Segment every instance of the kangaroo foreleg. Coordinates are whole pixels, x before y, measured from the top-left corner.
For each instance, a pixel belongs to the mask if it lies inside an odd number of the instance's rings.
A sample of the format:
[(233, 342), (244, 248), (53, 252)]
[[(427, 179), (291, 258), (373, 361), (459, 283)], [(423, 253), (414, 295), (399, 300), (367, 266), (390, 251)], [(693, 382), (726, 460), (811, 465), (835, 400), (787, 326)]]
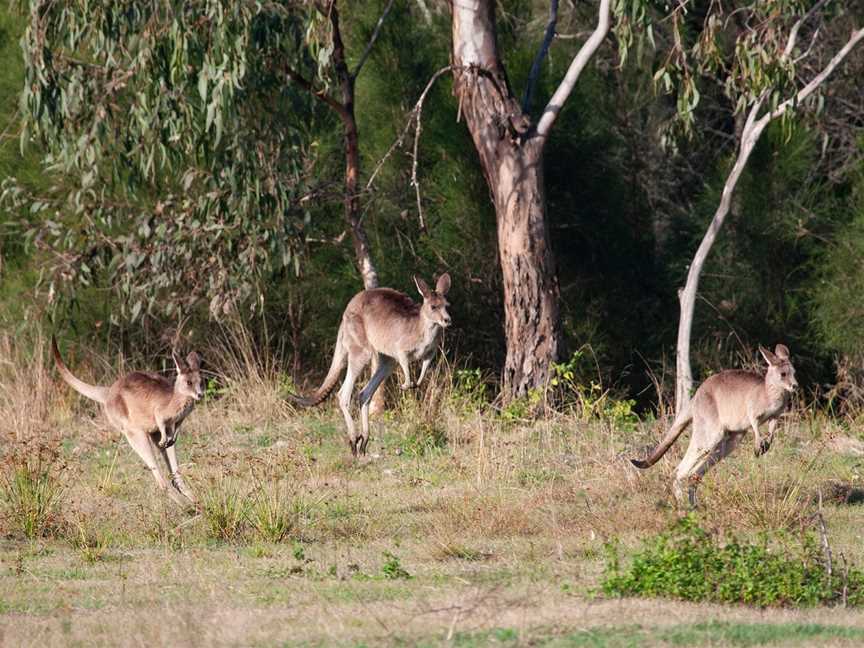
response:
[(432, 361), (431, 355), (430, 357), (423, 359), (421, 366), (421, 370), (417, 381), (416, 386), (419, 387), (423, 380)]
[(758, 440), (758, 444), (754, 450), (757, 457), (763, 455), (769, 450), (773, 440), (777, 424), (777, 419), (771, 419), (768, 423), (768, 427), (767, 434)]
[(397, 359), (403, 374), (404, 380), (400, 387), (403, 390), (411, 389), (416, 386), (412, 381), (410, 371), (409, 360), (407, 354), (401, 352), (397, 357)]

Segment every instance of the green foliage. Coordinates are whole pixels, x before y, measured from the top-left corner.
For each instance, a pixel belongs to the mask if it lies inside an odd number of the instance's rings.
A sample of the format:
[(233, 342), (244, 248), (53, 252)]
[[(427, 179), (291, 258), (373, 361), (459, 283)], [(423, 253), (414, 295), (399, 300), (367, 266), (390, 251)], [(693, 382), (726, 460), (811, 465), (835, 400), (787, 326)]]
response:
[(485, 380), (481, 369), (477, 368), (455, 370), (453, 376), (453, 395), (456, 399), (464, 404), (467, 408), (476, 409), (485, 405), (488, 401), (488, 381)]
[(384, 559), (385, 559), (381, 569), (382, 575), (385, 579), (391, 580), (408, 579), (413, 577), (402, 567), (399, 557), (388, 551), (383, 552)]
[(171, 313), (207, 298), (212, 314), (260, 295), (262, 280), (287, 268), (297, 271), (299, 234), (311, 215), (299, 202), (305, 190), (306, 140), (309, 94), (286, 87), (284, 65), (315, 69), (330, 59), (311, 45), (317, 36), (306, 9), (286, 3), (203, 2), (129, 6), (108, 2), (33, 3), (29, 5), (29, 23), (23, 41), (25, 80), (20, 104), (24, 115), (22, 146), (34, 139), (45, 147), (44, 166), (59, 181), (47, 191), (34, 191), (10, 177), (4, 185), (4, 205), (28, 210), (40, 223), (30, 234), (38, 241), (47, 241), (63, 255), (51, 282), (59, 288), (105, 281), (122, 295), (123, 314), (135, 319), (144, 312)]
[(685, 600), (754, 605), (762, 607), (775, 606), (807, 606), (835, 604), (842, 600), (844, 587), (848, 588), (848, 605), (860, 605), (864, 600), (864, 574), (851, 568), (846, 576), (835, 572), (828, 576), (824, 564), (824, 558), (814, 538), (806, 534), (799, 543), (779, 535), (772, 544), (764, 534), (756, 544), (732, 537), (723, 542), (718, 537), (699, 527), (695, 515), (682, 518), (670, 531), (646, 541), (642, 549), (635, 553), (628, 569), (622, 569), (616, 544), (607, 545), (606, 569), (602, 589), (607, 595), (626, 596), (668, 597)]
[(419, 457), (434, 451), (445, 448), (447, 444), (447, 432), (440, 425), (433, 422), (422, 422), (412, 426), (405, 434), (401, 442), (401, 449), (409, 456)]
[(614, 397), (608, 389), (603, 389), (601, 384), (587, 377), (592, 368), (588, 366), (586, 348), (575, 351), (567, 362), (553, 363), (553, 376), (549, 383), (559, 400), (566, 406), (573, 407), (585, 422), (594, 419), (605, 421), (616, 428), (631, 429), (640, 421), (635, 409), (636, 401), (632, 399), (619, 399)]

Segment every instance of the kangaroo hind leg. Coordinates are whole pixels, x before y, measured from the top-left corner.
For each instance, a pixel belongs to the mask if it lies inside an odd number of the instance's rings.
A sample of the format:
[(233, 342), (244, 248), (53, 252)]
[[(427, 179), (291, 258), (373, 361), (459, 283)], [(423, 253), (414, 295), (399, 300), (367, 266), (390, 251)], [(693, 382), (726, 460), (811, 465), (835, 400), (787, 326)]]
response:
[(347, 442), (353, 456), (357, 456), (357, 436), (355, 424), (351, 414), (351, 403), (354, 386), (357, 379), (370, 359), (371, 354), (365, 353), (353, 355), (349, 354), (348, 364), (345, 377), (339, 392), (339, 405), (346, 423), (346, 428)]
[(156, 463), (155, 458), (154, 445), (150, 438), (150, 435), (145, 432), (135, 431), (128, 431), (124, 429), (124, 434), (128, 442), (143, 461), (152, 474), (157, 484), (162, 491), (168, 494), (171, 499), (182, 506), (187, 506), (188, 504), (174, 488), (169, 486), (160, 471)]
[(367, 446), (369, 441), (369, 417), (370, 401), (381, 384), (392, 372), (395, 367), (395, 363), (394, 359), (383, 354), (378, 354), (377, 369), (371, 378), (369, 382), (360, 393), (359, 398), (361, 405), (361, 442), (358, 450), (360, 454), (365, 455)]

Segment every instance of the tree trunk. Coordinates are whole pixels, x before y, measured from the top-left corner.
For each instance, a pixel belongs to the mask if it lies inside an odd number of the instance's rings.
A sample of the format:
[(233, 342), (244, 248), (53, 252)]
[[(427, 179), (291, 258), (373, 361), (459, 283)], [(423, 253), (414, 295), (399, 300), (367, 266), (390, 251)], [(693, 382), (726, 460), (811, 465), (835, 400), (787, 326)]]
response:
[(500, 261), (503, 281), (505, 313), (506, 359), (503, 378), (503, 392), (506, 399), (522, 396), (532, 389), (545, 387), (560, 348), (559, 289), (546, 218), (542, 155), (545, 138), (539, 138), (510, 88), (498, 54), (495, 34), (494, 3), (490, 0), (462, 0), (453, 3), (453, 44), (454, 90), (474, 143), (495, 206)]
[(361, 218), (358, 185), (360, 165), (358, 129), (354, 110), (355, 96), (355, 80), (348, 67), (340, 29), (338, 8), (335, 1), (330, 8), (330, 18), (333, 31), (333, 51), (334, 68), (339, 84), (341, 110), (337, 111), (343, 124), (346, 166), (345, 175), (345, 193), (344, 200), (346, 221), (350, 227), (358, 269), (361, 275), (365, 289), (377, 288), (379, 284), (376, 270), (372, 261), (369, 243)]

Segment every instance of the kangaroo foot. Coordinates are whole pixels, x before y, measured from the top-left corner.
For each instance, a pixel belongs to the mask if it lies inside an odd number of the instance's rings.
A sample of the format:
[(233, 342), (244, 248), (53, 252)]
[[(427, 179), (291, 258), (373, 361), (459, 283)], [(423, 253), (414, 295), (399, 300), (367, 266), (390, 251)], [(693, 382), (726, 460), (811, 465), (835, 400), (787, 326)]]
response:
[(416, 383), (410, 382), (412, 383), (404, 383), (400, 385), (400, 389), (404, 390), (408, 390), (413, 389), (417, 387)]

